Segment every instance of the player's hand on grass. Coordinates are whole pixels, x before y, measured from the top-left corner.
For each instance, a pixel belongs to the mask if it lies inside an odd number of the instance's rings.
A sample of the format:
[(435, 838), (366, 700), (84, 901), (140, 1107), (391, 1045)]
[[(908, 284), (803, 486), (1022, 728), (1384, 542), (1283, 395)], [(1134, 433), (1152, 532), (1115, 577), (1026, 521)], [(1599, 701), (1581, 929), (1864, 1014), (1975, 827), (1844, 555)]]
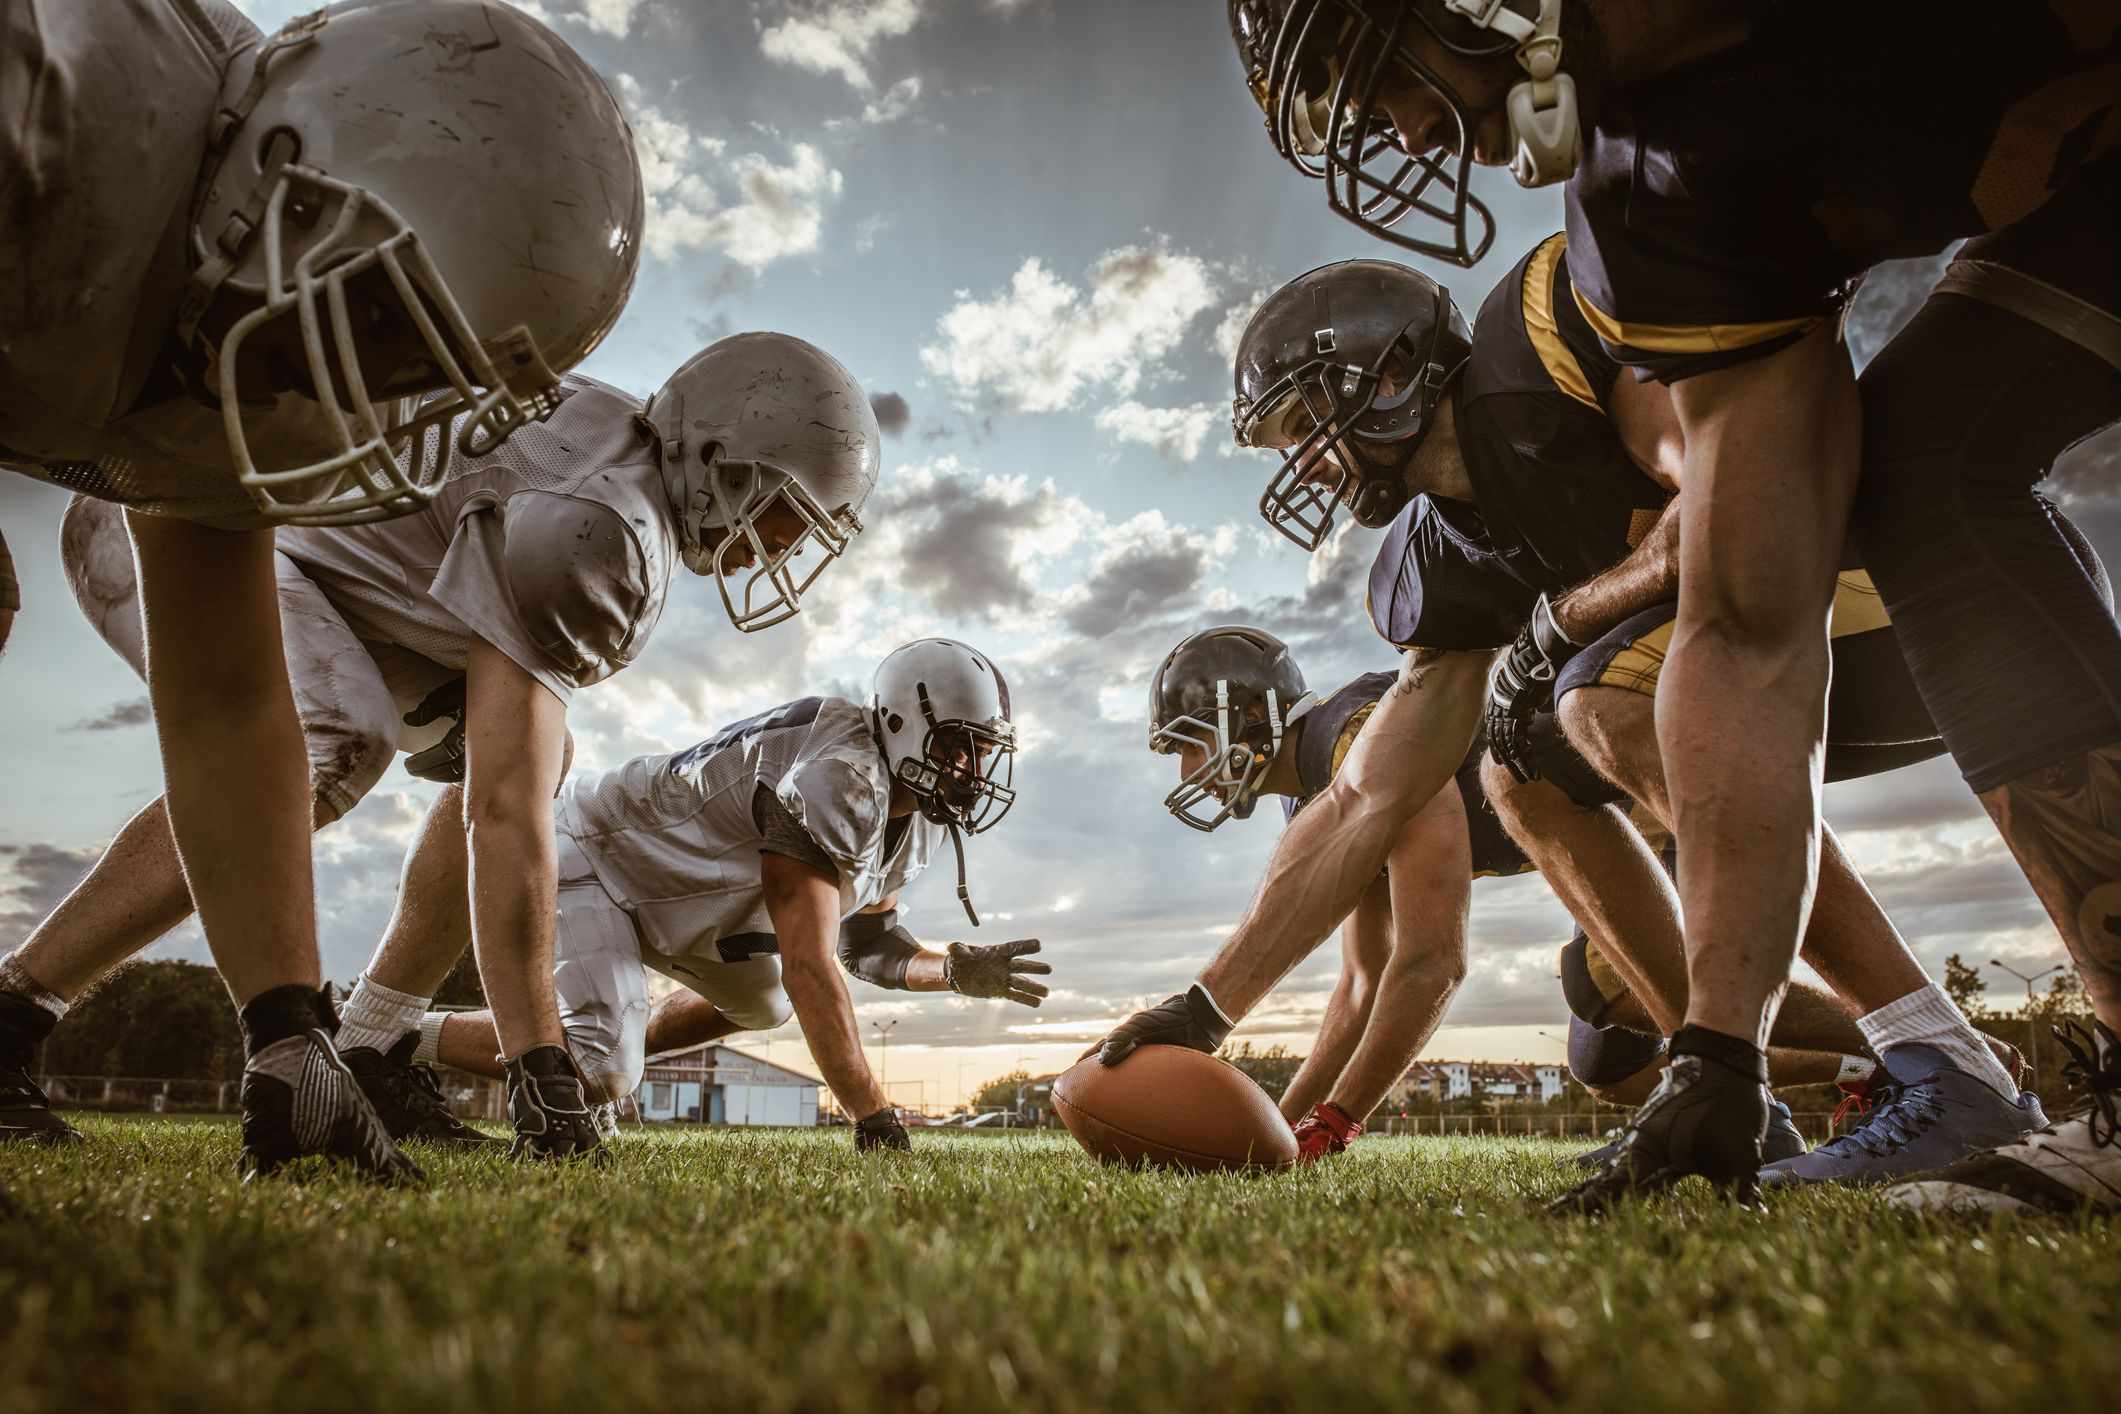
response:
[(910, 1138), (896, 1108), (886, 1107), (859, 1121), (853, 1129), (857, 1152), (869, 1152), (874, 1150), (911, 1151)]
[(1204, 987), (1197, 982), (1187, 991), (1129, 1018), (1093, 1048), (1101, 1065), (1115, 1066), (1141, 1045), (1180, 1045), (1213, 1055), (1227, 1038), (1233, 1026)]
[(1485, 713), (1486, 736), (1491, 754), (1520, 782), (1540, 777), (1534, 759), (1531, 725), (1539, 713), (1553, 710), (1555, 683), (1563, 667), (1581, 650), (1557, 628), (1549, 602), (1543, 594), (1535, 602), (1532, 615), (1492, 675)]
[(945, 979), (950, 989), (964, 996), (1008, 1000), (1036, 1009), (1048, 995), (1048, 988), (1031, 977), (1051, 974), (1051, 964), (1025, 956), (1040, 950), (1042, 944), (1036, 938), (989, 945), (952, 943), (946, 952)]

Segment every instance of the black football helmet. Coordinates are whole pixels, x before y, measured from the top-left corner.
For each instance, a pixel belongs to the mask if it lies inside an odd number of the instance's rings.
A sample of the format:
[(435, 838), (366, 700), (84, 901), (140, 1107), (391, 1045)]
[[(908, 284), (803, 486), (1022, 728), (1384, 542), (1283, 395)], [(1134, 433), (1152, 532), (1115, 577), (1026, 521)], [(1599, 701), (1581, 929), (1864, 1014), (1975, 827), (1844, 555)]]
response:
[(1356, 260), (1319, 267), (1281, 287), (1260, 306), (1242, 335), (1236, 360), (1233, 431), (1240, 445), (1276, 447), (1282, 460), (1259, 504), (1263, 518), (1294, 542), (1314, 552), (1330, 533), (1337, 506), (1345, 501), (1360, 524), (1373, 528), (1389, 525), (1409, 499), (1403, 471), (1430, 428), (1437, 400), (1471, 355), (1471, 333), (1445, 289), (1411, 268), (1386, 261)]
[[(1471, 268), (1486, 253), (1495, 235), (1492, 214), (1469, 190), (1474, 115), (1461, 95), (1406, 42), (1420, 31), (1453, 54), (1481, 60), (1513, 55), (1529, 77), (1513, 86), (1507, 98), (1513, 173), (1524, 186), (1565, 180), (1578, 162), (1580, 139), (1574, 82), (1561, 71), (1560, 0), (1228, 0), (1231, 29), (1250, 86), (1279, 152), (1302, 173), (1326, 180), (1330, 209), (1383, 239), (1423, 255)], [(1425, 153), (1407, 153), (1379, 101), (1395, 66), (1402, 66), (1442, 97), (1455, 121), (1456, 139)], [(1429, 225), (1427, 237), (1400, 226)]]
[(1284, 746), (1289, 726), (1310, 710), (1315, 701), (1283, 641), (1259, 628), (1225, 625), (1193, 634), (1175, 647), (1158, 667), (1151, 684), (1150, 745), (1159, 754), (1179, 754), (1187, 744), (1201, 748), (1207, 759), (1166, 796), (1164, 804), (1183, 824), (1210, 832), (1231, 816), (1246, 818), (1252, 813), (1259, 783)]

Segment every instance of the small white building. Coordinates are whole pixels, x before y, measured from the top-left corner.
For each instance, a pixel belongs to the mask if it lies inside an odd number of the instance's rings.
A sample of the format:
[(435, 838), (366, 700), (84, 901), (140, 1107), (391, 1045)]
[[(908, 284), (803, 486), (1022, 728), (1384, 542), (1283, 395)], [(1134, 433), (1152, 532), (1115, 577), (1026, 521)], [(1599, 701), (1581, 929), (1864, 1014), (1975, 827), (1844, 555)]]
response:
[(715, 1124), (794, 1126), (809, 1127), (817, 1125), (820, 1080), (716, 1041), (651, 1059), (633, 1098), (644, 1121), (682, 1121)]

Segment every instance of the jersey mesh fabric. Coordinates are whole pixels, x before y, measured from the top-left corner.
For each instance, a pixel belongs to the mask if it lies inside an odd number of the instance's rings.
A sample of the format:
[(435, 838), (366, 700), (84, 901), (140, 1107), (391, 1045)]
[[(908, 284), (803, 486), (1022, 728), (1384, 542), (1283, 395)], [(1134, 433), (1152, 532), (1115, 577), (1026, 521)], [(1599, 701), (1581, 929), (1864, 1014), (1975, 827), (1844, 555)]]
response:
[[(764, 785), (835, 865), (840, 876), (842, 916), (872, 904), (917, 878), (941, 840), (941, 828), (920, 819), (887, 848), (888, 783), (865, 712), (841, 699), (806, 698), (743, 721), (684, 751), (634, 760), (602, 776), (574, 782), (563, 791), (556, 807), (557, 827), (578, 846), (611, 896), (636, 917), (647, 945), (668, 956), (712, 955), (716, 941), (734, 933), (771, 931), (761, 896), (760, 857), (763, 838), (751, 803)], [(846, 792), (831, 798), (817, 788), (828, 779)]]
[[(464, 669), (473, 635), (486, 639), (563, 700), (579, 687), (608, 677), (636, 657), (660, 616), (676, 561), (676, 529), (654, 450), (637, 428), (638, 400), (592, 379), (568, 374), (564, 401), (545, 422), (526, 425), (488, 456), (460, 459), (432, 503), (412, 515), (368, 526), (282, 530), (278, 543), (324, 590), (363, 639), (395, 644), (449, 667)], [(557, 546), (547, 544), (552, 527), (565, 521), (589, 527)]]

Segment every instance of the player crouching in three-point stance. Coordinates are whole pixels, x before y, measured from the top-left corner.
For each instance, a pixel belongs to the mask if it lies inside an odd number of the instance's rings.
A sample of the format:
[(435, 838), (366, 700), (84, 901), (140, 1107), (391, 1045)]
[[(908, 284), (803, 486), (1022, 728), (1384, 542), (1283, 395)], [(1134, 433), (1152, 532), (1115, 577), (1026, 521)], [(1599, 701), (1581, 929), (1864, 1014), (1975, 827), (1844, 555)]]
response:
[[(564, 769), (566, 709), (575, 691), (622, 672), (648, 645), (678, 562), (715, 579), (733, 622), (761, 628), (797, 611), (802, 590), (849, 545), (877, 476), (880, 438), (865, 394), (845, 368), (816, 347), (781, 334), (753, 333), (723, 339), (686, 362), (647, 403), (577, 374), (562, 379), (553, 412), (497, 448), (461, 458), (427, 506), (385, 524), (280, 530), (276, 557), (281, 627), (309, 756), (316, 825), (336, 821), (375, 785), (400, 749), (414, 774), (454, 783), (436, 799), (404, 870), (406, 906), (433, 893), (455, 900), (497, 1015), (521, 1151), (551, 1157), (595, 1146), (594, 1132), (554, 1118), (583, 1109), (551, 991), (552, 908), (557, 883), (549, 812)], [(159, 800), (128, 823), (82, 883), (0, 968), (0, 1082), (15, 1098), (0, 1114), (18, 1134), (53, 1139), (75, 1134), (47, 1110), (23, 1068), (49, 1020), (105, 972), (182, 920), (192, 906)], [(416, 1073), (376, 1044), (397, 1016), (416, 1021), (439, 980), (371, 971), (349, 997), (336, 1046), (370, 1095), (396, 1094), (385, 1115), (395, 1136), (474, 1138)], [(90, 622), (137, 671), (145, 667), (141, 598), (115, 507), (77, 498), (64, 521), (63, 561)], [(409, 1131), (397, 1118), (408, 1103), (424, 1107), (426, 1123)], [(223, 746), (247, 767), (246, 742)]]
[[(1938, 0), (1913, 17), (1895, 7), (1543, 0), (1232, 0), (1229, 16), (1248, 79), (1284, 155), (1326, 184), (1334, 207), (1383, 238), (1472, 264), (1493, 227), (1469, 190), (1470, 162), (1507, 163), (1526, 184), (1564, 181), (1577, 305), (1613, 359), (1669, 387), (1688, 502), (1679, 606), (1657, 726), (1683, 871), (1690, 994), (1670, 1081), (1633, 1121), (1624, 1164), (1580, 1196), (1585, 1207), (1692, 1172), (1743, 1189), (1758, 1170), (1764, 1046), (1814, 903), (1820, 751), (1830, 677), (1826, 622), (1845, 540), (1861, 551), (1930, 714), (2076, 960), (2098, 1017), (2088, 1045), (2074, 1046), (2088, 1096), (2063, 1123), (1895, 1193), (1910, 1205), (2121, 1209), (2121, 778), (2121, 630), (2090, 569), (2035, 487), (2061, 450), (2121, 418), (2121, 131), (2115, 121), (2121, 28), (2069, 6)], [(1866, 270), (1971, 237), (1924, 309), (1868, 369), (1860, 400), (1840, 317)]]
[[(554, 810), (560, 875), (554, 978), (563, 1025), (590, 1107), (602, 1111), (638, 1087), (646, 1056), (745, 1030), (773, 1029), (794, 1013), (830, 1088), (857, 1125), (859, 1147), (906, 1147), (906, 1132), (866, 1065), (841, 966), (882, 987), (1004, 998), (1035, 1007), (1046, 994), (1036, 940), (926, 952), (896, 920), (897, 898), (947, 841), (957, 850), (960, 897), (966, 897), (960, 833), (990, 829), (1012, 805), (1014, 734), (1005, 682), (987, 657), (952, 639), (922, 639), (898, 648), (881, 663), (867, 707), (836, 698), (807, 697), (732, 725), (696, 746), (569, 783)], [(415, 1063), (441, 1062), (497, 1076), (495, 1016), (489, 1012), (378, 1015), (369, 1045)], [(432, 992), (462, 949), (461, 903), (437, 894), (409, 892), (368, 975), (420, 975)], [(415, 1132), (427, 1106), (377, 1099), (385, 1122)], [(647, 972), (661, 973), (687, 989), (651, 1011)]]
[[(1653, 1011), (1683, 991), (1675, 903), (1656, 854), (1614, 804), (1625, 798), (1554, 729), (1550, 698), (1522, 689), (1553, 678), (1525, 665), (1536, 624), (1562, 619), (1585, 644), (1581, 666), (1631, 670), (1635, 693), (1655, 693), (1658, 636), (1671, 617), (1670, 425), (1654, 392), (1620, 380), (1572, 311), (1559, 238), (1536, 249), (1493, 293), (1470, 339), (1441, 288), (1408, 268), (1361, 260), (1315, 270), (1268, 298), (1246, 331), (1238, 354), (1239, 438), (1283, 453), (1262, 506), (1270, 521), (1308, 547), (1323, 543), (1342, 504), (1367, 523), (1389, 523), (1366, 596), (1374, 626), (1410, 654), (1400, 683), (1382, 696), (1338, 775), (1291, 825), (1239, 930), (1203, 973), (1200, 997), (1219, 1026), (1248, 1008), (1354, 906), (1388, 858), (1406, 823), (1431, 810), (1479, 822), (1489, 796), (1604, 956)], [(1833, 907), (1814, 917), (1813, 953), (1878, 1049), (1915, 1094), (1884, 1130), (1921, 1140), (1887, 1147), (1892, 1164), (1954, 1156), (2037, 1124), (2037, 1107), (1924, 973), (1850, 871)], [(1849, 775), (1937, 753), (1879, 616), (1865, 613), (1857, 575), (1840, 626), (1846, 700), (1832, 734), (1850, 738)], [(1639, 775), (1657, 758), (1647, 712), (1630, 713), (1611, 710), (1599, 758)], [(1784, 1049), (1850, 1055), (1864, 1049), (1836, 1008), (1821, 1008), (1820, 1030), (1776, 1037)], [(1464, 786), (1485, 709), (1490, 747), (1514, 763), (1509, 772), (1489, 764), (1467, 792), (1446, 790), (1455, 775)], [(1879, 1177), (1876, 1157), (1801, 1176)], [(1515, 639), (1490, 703), (1487, 667)], [(1122, 1028), (1115, 1040), (1161, 1027), (1151, 1012)], [(1466, 877), (1464, 860), (1439, 858), (1426, 867)]]
[[(456, 0), (345, 3), (298, 18), (268, 41), (224, 0), (0, 1), (0, 173), (8, 230), (0, 245), (0, 464), (127, 508), (168, 802), (161, 853), (180, 868), (242, 1020), (244, 1165), (263, 1172), (306, 1154), (330, 1154), (380, 1177), (417, 1175), (383, 1132), (336, 1053), (316, 948), (307, 761), (283, 652), (272, 527), (379, 522), (421, 510), (449, 470), (451, 451), (486, 453), (554, 408), (562, 375), (595, 348), (621, 312), (638, 262), (644, 196), (630, 131), (600, 79), (563, 41), (511, 7)], [(16, 1036), (50, 1030), (50, 994), (9, 968), (0, 1059), (12, 1080), (29, 1056)], [(534, 932), (496, 938), (495, 972), (530, 967)], [(10, 1082), (0, 1102), (42, 1101)]]

